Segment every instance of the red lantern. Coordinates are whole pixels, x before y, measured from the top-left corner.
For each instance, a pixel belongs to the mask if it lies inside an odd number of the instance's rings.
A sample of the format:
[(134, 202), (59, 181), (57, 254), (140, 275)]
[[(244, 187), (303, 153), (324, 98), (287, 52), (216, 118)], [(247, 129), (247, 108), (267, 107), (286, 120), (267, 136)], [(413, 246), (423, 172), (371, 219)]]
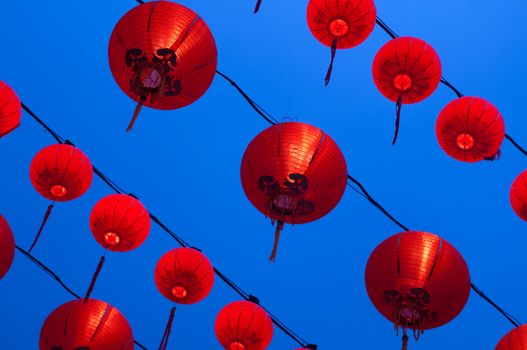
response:
[(4, 217), (0, 214), (0, 280), (4, 277), (10, 268), (12, 264), (14, 258), (15, 252), (15, 243), (12, 231), (8, 223)]
[(486, 100), (476, 97), (461, 97), (449, 103), (440, 113), (436, 125), (436, 133), (438, 141), (442, 149), (449, 155), (458, 160), (468, 162), (477, 162), (485, 159), (490, 160), (498, 158), (500, 153), (499, 151), (503, 140), (505, 136), (505, 125), (501, 114), (496, 107)]
[(83, 195), (89, 188), (92, 182), (93, 176), (93, 169), (90, 161), (86, 155), (76, 147), (66, 144), (55, 144), (46, 147), (37, 153), (31, 162), (30, 171), (30, 179), (35, 189), (44, 197), (54, 202), (49, 206), (39, 230), (29, 250), (29, 253), (34, 248), (51, 213), (56, 201), (61, 202), (73, 200)]
[(380, 244), (372, 253), (367, 263), (365, 277), (367, 291), (370, 299), (380, 313), (395, 324), (397, 330), (400, 326), (404, 332), (403, 341), (405, 346), (408, 339), (406, 333), (407, 329), (413, 330), (416, 339), (425, 330), (441, 326), (449, 322), (459, 314), (468, 300), (471, 288), (469, 270), (461, 254), (447, 241), (433, 234), (415, 231), (407, 231), (390, 237)]
[(123, 315), (115, 308), (105, 302), (89, 298), (85, 303), (83, 298), (64, 304), (52, 312), (45, 321), (40, 334), (40, 350), (134, 350), (134, 340), (131, 327)]
[(331, 75), (335, 54), (337, 49), (348, 49), (356, 46), (362, 43), (371, 33), (375, 27), (376, 19), (376, 8), (373, 0), (310, 0), (307, 9), (307, 21), (311, 32), (316, 39), (324, 45), (331, 48), (331, 62), (325, 80), (325, 84), (328, 85)]
[(296, 224), (305, 223), (319, 219), (331, 211), (339, 202), (345, 190), (347, 179), (346, 161), (336, 143), (326, 134), (322, 130), (307, 124), (296, 122), (288, 122), (273, 126), (265, 130), (253, 139), (247, 148), (243, 157), (241, 167), (241, 180), (245, 193), (253, 205), (273, 222), (277, 222), (277, 231), (275, 237), (275, 246), (270, 259), (274, 261), (279, 235), (284, 223)]
[(273, 336), (273, 324), (271, 319), (265, 310), (255, 303), (248, 301), (236, 301), (224, 307), (217, 316), (215, 324), (215, 332), (218, 340), (225, 350), (263, 350), (267, 348), (271, 341)]
[(143, 104), (156, 109), (169, 110), (180, 108), (192, 103), (204, 94), (212, 82), (216, 71), (217, 61), (217, 51), (214, 39), (208, 27), (201, 17), (188, 8), (170, 1), (151, 1), (134, 8), (124, 15), (113, 30), (109, 44), (109, 61), (111, 70), (118, 85), (129, 97), (139, 103), (127, 130), (131, 130)]
[(22, 110), (21, 103), (18, 97), (14, 91), (4, 82), (0, 80), (0, 138), (8, 134), (19, 126), (21, 117)]
[(510, 202), (516, 214), (523, 220), (527, 221), (527, 170), (516, 177), (511, 187), (510, 192)]
[(522, 350), (527, 349), (527, 325), (523, 325), (514, 329), (505, 335), (500, 341), (495, 348), (495, 350)]
[(191, 248), (177, 248), (163, 255), (159, 261), (155, 269), (155, 282), (160, 293), (168, 299), (176, 303), (183, 304), (194, 304), (204, 299), (210, 292), (214, 283), (214, 269), (207, 257), (203, 254), (196, 250)]
[(393, 143), (395, 143), (398, 133), (400, 114), (402, 104), (410, 104), (419, 102), (430, 96), (436, 89), (441, 79), (441, 65), (439, 57), (434, 49), (428, 44), (420, 39), (409, 37), (401, 37), (390, 41), (380, 49), (375, 58), (373, 64), (373, 76), (375, 84), (379, 90), (384, 96), (392, 101), (396, 102), (396, 110), (397, 116), (395, 133)]
[(30, 169), (30, 175), (31, 181), (36, 190), (44, 197), (53, 201), (63, 202), (72, 200), (81, 196), (87, 191), (91, 184), (93, 176), (93, 170), (90, 161), (86, 155), (76, 147), (65, 144), (55, 144), (44, 148), (33, 158)]
[(142, 204), (136, 199), (131, 196), (123, 194), (112, 194), (101, 199), (93, 208), (90, 217), (90, 227), (93, 235), (97, 242), (104, 248), (116, 252), (126, 252), (137, 248), (145, 241), (149, 234), (150, 230), (150, 217), (148, 212)]

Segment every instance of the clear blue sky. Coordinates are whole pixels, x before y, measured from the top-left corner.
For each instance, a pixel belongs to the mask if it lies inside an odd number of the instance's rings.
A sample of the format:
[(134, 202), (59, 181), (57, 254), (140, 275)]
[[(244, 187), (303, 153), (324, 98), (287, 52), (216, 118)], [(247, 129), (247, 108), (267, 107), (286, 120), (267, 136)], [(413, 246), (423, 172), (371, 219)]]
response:
[[(113, 26), (125, 12), (137, 4), (132, 0), (96, 1), (4, 1), (0, 15), (1, 44), (0, 77), (17, 91), (22, 100), (64, 136), (71, 139), (122, 186), (138, 195), (146, 206), (173, 229), (207, 254), (213, 263), (261, 301), (301, 336), (325, 349), (397, 349), (401, 346), (391, 324), (377, 313), (367, 297), (364, 284), (364, 269), (369, 254), (381, 241), (400, 230), (354, 192), (348, 190), (337, 208), (319, 222), (285, 228), (276, 264), (266, 261), (272, 246), (273, 228), (245, 197), (239, 179), (239, 166), (245, 147), (256, 134), (268, 126), (242, 100), (228, 84), (217, 76), (208, 92), (196, 103), (184, 109), (168, 112), (144, 109), (132, 133), (123, 132), (135, 106), (114, 83), (107, 63), (107, 44)], [(358, 48), (338, 52), (330, 86), (324, 89), (323, 83), (330, 52), (310, 35), (305, 19), (306, 1), (264, 0), (260, 14), (252, 16), (253, 1), (207, 1), (189, 0), (182, 2), (205, 18), (216, 38), (219, 54), (218, 68), (236, 80), (256, 100), (279, 119), (286, 116), (322, 127), (340, 146), (347, 159), (350, 174), (360, 179), (371, 193), (408, 227), (438, 234), (450, 241), (464, 256), (470, 268), (473, 281), (520, 320), (527, 320), (525, 265), (526, 223), (515, 216), (508, 202), (509, 187), (516, 175), (526, 168), (527, 159), (505, 142), (501, 161), (466, 164), (451, 159), (438, 147), (434, 130), (437, 114), (455, 95), (443, 86), (423, 104), (404, 106), (398, 143), (391, 147), (395, 107), (376, 90), (371, 77), (371, 63), (377, 50), (389, 39), (379, 28)], [(527, 8), (523, 0), (437, 1), (377, 1), (378, 14), (400, 34), (417, 36), (431, 43), (442, 58), (444, 73), (464, 93), (489, 99), (503, 112), (508, 132), (527, 146), (525, 107)], [(93, 295), (119, 308), (131, 323), (136, 338), (153, 350), (159, 345), (171, 304), (158, 293), (153, 282), (153, 270), (159, 256), (177, 245), (156, 226), (142, 248), (127, 254), (110, 253)], [(80, 199), (57, 206), (34, 253), (78, 292), (84, 294), (102, 251), (90, 234), (88, 220), (91, 207), (110, 190), (97, 178), (88, 193)], [(36, 349), (41, 325), (51, 311), (72, 298), (24, 257), (17, 253), (12, 269), (0, 283), (0, 349)], [(1, 141), (0, 212), (9, 220), (19, 245), (29, 247), (48, 204), (29, 184), (29, 165), (34, 153), (54, 140), (25, 114), (20, 128)], [(450, 324), (428, 332), (410, 349), (491, 349), (512, 326), (474, 293), (461, 315)], [(218, 280), (210, 296), (203, 303), (178, 308), (169, 349), (220, 349), (213, 332), (214, 318), (223, 305), (236, 299), (236, 295)], [(276, 329), (270, 350), (294, 349), (296, 345)]]

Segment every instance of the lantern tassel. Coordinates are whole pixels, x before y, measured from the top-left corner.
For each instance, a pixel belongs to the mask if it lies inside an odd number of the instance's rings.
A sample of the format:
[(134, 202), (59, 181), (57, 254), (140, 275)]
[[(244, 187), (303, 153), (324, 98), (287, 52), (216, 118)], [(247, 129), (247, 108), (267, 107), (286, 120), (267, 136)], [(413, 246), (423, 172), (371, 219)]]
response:
[(329, 86), (328, 85), (330, 81), (333, 67), (333, 65), (336, 53), (337, 43), (337, 39), (334, 39), (331, 46), (331, 59), (325, 79), (325, 86)]
[(402, 350), (408, 350), (408, 342), (409, 338), (407, 334), (406, 333), (406, 329), (402, 338)]
[(400, 95), (397, 100), (396, 105), (396, 113), (395, 130), (394, 137), (392, 143), (393, 146), (396, 142), (398, 137), (400, 121), (400, 117), (402, 106), (402, 101), (403, 97), (404, 96)]
[(91, 294), (95, 286), (96, 281), (100, 273), (102, 268), (105, 261), (105, 257), (103, 256), (101, 256), (101, 257), (95, 272), (92, 278), (91, 282), (84, 299), (84, 303), (86, 303), (90, 297)]
[(51, 205), (49, 205), (45, 214), (42, 222), (38, 232), (28, 251), (28, 253), (31, 253), (32, 250), (35, 246), (40, 237), (43, 230), (50, 216), (55, 204), (54, 200)]
[(175, 313), (176, 307), (172, 307), (170, 314), (165, 330), (161, 343), (159, 347), (159, 350), (166, 350), (168, 345), (168, 341), (170, 336), (172, 326)]
[(273, 262), (276, 260), (277, 251), (280, 237), (280, 235), (284, 225), (284, 223), (282, 220), (278, 220), (277, 223), (275, 233), (275, 237), (273, 249), (271, 254), (269, 258), (270, 261)]
[(136, 107), (132, 118), (126, 130), (126, 132), (130, 132), (132, 130), (135, 123), (140, 113), (144, 103), (146, 100), (146, 98), (145, 97), (141, 97)]
[(258, 0), (255, 7), (254, 12), (255, 15), (259, 10), (261, 5), (262, 0)]

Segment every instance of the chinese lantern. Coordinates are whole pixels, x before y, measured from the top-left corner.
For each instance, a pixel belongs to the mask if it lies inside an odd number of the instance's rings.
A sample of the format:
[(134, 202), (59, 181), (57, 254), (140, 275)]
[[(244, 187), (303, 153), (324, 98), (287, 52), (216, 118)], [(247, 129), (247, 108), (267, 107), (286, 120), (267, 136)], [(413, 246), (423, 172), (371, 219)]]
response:
[(163, 255), (159, 261), (155, 269), (155, 282), (158, 289), (163, 296), (172, 301), (179, 304), (194, 304), (204, 299), (210, 292), (214, 283), (214, 270), (210, 262), (206, 256), (195, 249), (189, 248), (177, 248)]
[(527, 348), (527, 325), (521, 325), (508, 333), (501, 339), (495, 348), (495, 350), (522, 350)]
[(73, 200), (83, 195), (89, 188), (91, 184), (93, 176), (93, 169), (90, 161), (86, 155), (76, 147), (66, 144), (55, 144), (46, 147), (37, 153), (31, 162), (30, 171), (30, 179), (35, 189), (44, 197), (52, 201), (52, 203), (48, 208), (38, 233), (29, 251), (33, 249), (51, 213), (55, 202), (63, 202)]
[(397, 330), (403, 328), (403, 349), (406, 349), (408, 339), (407, 330), (412, 330), (416, 340), (427, 329), (438, 327), (449, 322), (459, 314), (468, 300), (471, 286), (469, 271), (466, 263), (460, 253), (447, 241), (431, 233), (415, 231), (407, 231), (390, 237), (380, 244), (372, 253), (367, 263), (365, 277), (367, 292), (371, 301), (380, 313), (394, 324)]
[(505, 136), (505, 125), (501, 114), (495, 106), (489, 102), (481, 98), (475, 97), (461, 97), (449, 103), (440, 113), (436, 125), (436, 135), (441, 148), (449, 155), (458, 160), (468, 162), (477, 162), (485, 159), (490, 160), (498, 158), (500, 153), (499, 151), (503, 140)]
[(105, 302), (89, 298), (85, 303), (83, 298), (62, 305), (52, 312), (45, 321), (40, 334), (40, 350), (134, 350), (134, 340), (131, 327), (126, 319), (117, 309)]
[(255, 137), (248, 146), (243, 157), (241, 165), (241, 182), (246, 195), (253, 205), (276, 224), (275, 244), (270, 259), (274, 261), (280, 233), (285, 223), (296, 224), (311, 222), (324, 216), (336, 206), (344, 193), (347, 181), (347, 171), (345, 159), (337, 145), (330, 137), (321, 130), (310, 125), (298, 122), (288, 122), (275, 125), (265, 130)]
[(21, 117), (22, 109), (20, 100), (12, 88), (2, 81), (0, 81), (0, 138), (8, 134), (19, 126)]
[(250, 301), (236, 301), (224, 307), (217, 316), (215, 324), (215, 332), (218, 340), (225, 350), (263, 350), (267, 348), (271, 341), (273, 336), (273, 324), (271, 319), (265, 310), (257, 304)]
[(524, 220), (527, 221), (527, 170), (526, 170), (516, 177), (511, 187), (510, 192), (510, 202), (512, 207), (517, 215)]
[(202, 96), (211, 84), (215, 74), (217, 63), (217, 51), (214, 39), (207, 25), (200, 16), (182, 5), (168, 1), (152, 1), (137, 6), (124, 15), (117, 24), (112, 33), (109, 44), (109, 62), (112, 73), (118, 85), (129, 97), (138, 102), (136, 110), (127, 130), (131, 130), (143, 104), (154, 109), (171, 110), (183, 107), (192, 103)]
[(90, 227), (93, 235), (97, 242), (104, 248), (116, 252), (126, 252), (137, 248), (145, 241), (149, 234), (150, 230), (150, 217), (148, 212), (142, 204), (136, 199), (129, 195), (121, 194), (111, 194), (101, 199), (93, 208), (90, 217)]
[(439, 57), (434, 49), (428, 44), (420, 39), (409, 37), (401, 37), (390, 41), (380, 49), (375, 58), (373, 64), (373, 78), (376, 85), (380, 92), (387, 98), (396, 103), (396, 124), (393, 144), (396, 142), (398, 134), (401, 108), (402, 104), (410, 104), (419, 102), (430, 96), (436, 89), (441, 79), (441, 65)]
[(0, 280), (4, 277), (10, 268), (14, 258), (15, 252), (15, 243), (12, 231), (8, 223), (4, 217), (0, 214)]
[(324, 45), (331, 48), (331, 61), (325, 79), (325, 86), (329, 84), (335, 56), (337, 49), (348, 49), (359, 45), (369, 36), (375, 27), (376, 19), (376, 8), (373, 0), (310, 0), (307, 9), (307, 20), (309, 28), (314, 37)]

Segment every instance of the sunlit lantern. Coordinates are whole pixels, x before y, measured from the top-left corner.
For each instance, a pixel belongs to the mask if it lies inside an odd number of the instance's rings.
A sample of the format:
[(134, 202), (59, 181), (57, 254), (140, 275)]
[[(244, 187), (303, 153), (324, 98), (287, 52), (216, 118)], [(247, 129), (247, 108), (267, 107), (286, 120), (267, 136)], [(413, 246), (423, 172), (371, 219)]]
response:
[(134, 350), (134, 340), (132, 330), (127, 320), (117, 309), (105, 302), (89, 298), (85, 303), (83, 298), (64, 304), (52, 312), (45, 321), (40, 334), (40, 350)]
[(337, 49), (347, 49), (355, 47), (365, 41), (374, 29), (376, 21), (376, 8), (373, 0), (310, 0), (307, 9), (307, 21), (311, 32), (316, 39), (324, 45), (331, 48), (331, 61), (325, 79), (325, 84), (328, 85), (330, 80), (333, 67), (333, 63)]
[(319, 219), (331, 211), (339, 202), (345, 190), (347, 179), (347, 171), (346, 162), (342, 153), (336, 143), (326, 134), (322, 130), (307, 124), (296, 122), (287, 122), (272, 126), (259, 134), (250, 142), (243, 156), (241, 167), (241, 182), (246, 195), (253, 205), (276, 225), (275, 244), (270, 259), (275, 260), (279, 236), (284, 223), (295, 224), (307, 223)]
[(101, 199), (93, 208), (90, 217), (90, 227), (93, 235), (96, 240), (102, 247), (115, 252), (126, 252), (137, 248), (145, 241), (149, 234), (151, 226), (149, 213), (140, 201), (129, 195), (121, 194), (112, 194)]
[(495, 348), (495, 350), (522, 350), (527, 349), (527, 325), (522, 325), (512, 330), (503, 337), (499, 342)]
[(436, 125), (436, 133), (437, 139), (442, 149), (450, 156), (458, 160), (468, 162), (477, 162), (483, 160), (491, 160), (499, 158), (501, 145), (505, 136), (505, 124), (502, 116), (498, 109), (491, 103), (479, 97), (461, 97), (450, 102), (440, 113)]
[(20, 100), (12, 88), (2, 81), (0, 81), (0, 138), (8, 134), (19, 126), (20, 124), (22, 109)]
[(156, 109), (171, 110), (183, 107), (192, 103), (204, 94), (212, 82), (216, 71), (217, 61), (217, 51), (214, 39), (207, 25), (199, 15), (182, 5), (169, 1), (150, 1), (134, 8), (124, 15), (117, 24), (112, 33), (109, 44), (109, 62), (112, 73), (119, 87), (131, 98), (138, 103), (136, 110), (127, 130), (131, 130), (143, 105)]
[(395, 143), (398, 135), (401, 109), (402, 104), (410, 104), (422, 101), (430, 96), (436, 89), (440, 82), (442, 69), (439, 57), (434, 49), (427, 43), (417, 38), (407, 37), (402, 37), (391, 40), (380, 49), (375, 58), (373, 64), (373, 78), (376, 85), (380, 92), (387, 98), (396, 103), (396, 125), (393, 143)]
[(47, 210), (40, 228), (29, 251), (33, 249), (38, 240), (56, 202), (64, 202), (76, 199), (83, 195), (89, 188), (92, 182), (93, 176), (93, 170), (91, 162), (88, 158), (82, 151), (75, 147), (67, 144), (55, 144), (46, 147), (37, 153), (33, 159), (30, 166), (30, 178), (33, 186), (43, 197), (52, 201)]
[(155, 269), (155, 282), (160, 293), (168, 299), (176, 303), (183, 304), (194, 304), (204, 299), (210, 292), (214, 283), (214, 270), (212, 265), (206, 256), (197, 250), (190, 248), (178, 248), (170, 251), (161, 257)]
[(14, 258), (15, 252), (15, 243), (13, 234), (9, 225), (6, 219), (0, 214), (0, 280), (6, 275), (12, 264)]
[(510, 202), (513, 209), (518, 216), (523, 220), (527, 221), (527, 169), (521, 173), (521, 174), (517, 176), (512, 185), (510, 191)]
[(269, 345), (273, 336), (273, 324), (271, 318), (264, 309), (255, 303), (248, 301), (236, 301), (224, 307), (217, 316), (215, 324), (215, 331), (217, 339), (224, 349), (229, 350), (265, 350)]
[(394, 324), (397, 330), (402, 327), (403, 333), (403, 349), (406, 349), (408, 339), (407, 330), (411, 330), (416, 340), (425, 330), (441, 326), (451, 321), (462, 311), (469, 297), (471, 285), (468, 267), (461, 254), (447, 241), (431, 233), (415, 231), (407, 231), (390, 237), (380, 244), (372, 253), (367, 263), (365, 277), (367, 292), (371, 301), (380, 313)]

